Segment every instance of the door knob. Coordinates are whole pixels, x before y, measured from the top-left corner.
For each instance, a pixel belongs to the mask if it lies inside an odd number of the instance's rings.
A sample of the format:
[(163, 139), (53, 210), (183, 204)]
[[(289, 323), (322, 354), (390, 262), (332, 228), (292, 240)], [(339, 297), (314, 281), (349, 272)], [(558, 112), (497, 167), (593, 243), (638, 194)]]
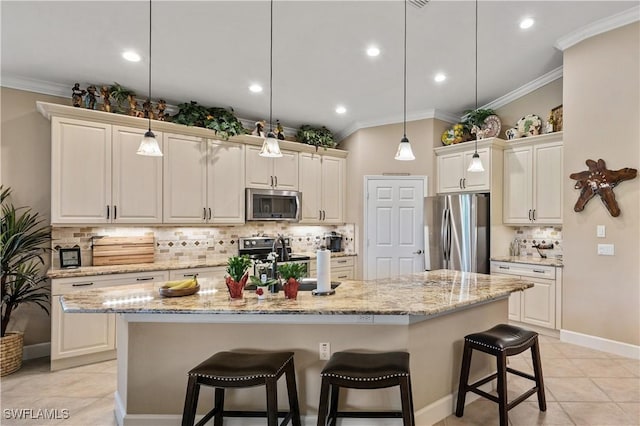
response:
[(418, 254), (422, 254), (423, 251), (422, 250), (418, 250), (418, 251), (412, 253), (416, 254), (420, 255)]

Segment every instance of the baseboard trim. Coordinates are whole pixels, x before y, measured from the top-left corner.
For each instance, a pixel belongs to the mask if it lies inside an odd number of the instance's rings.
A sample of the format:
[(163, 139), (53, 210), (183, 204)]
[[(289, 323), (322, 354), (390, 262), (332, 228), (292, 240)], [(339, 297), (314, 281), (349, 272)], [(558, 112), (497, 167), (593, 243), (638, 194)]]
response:
[(51, 350), (51, 342), (46, 342), (24, 346), (23, 351), (23, 355), (22, 359), (25, 360), (40, 358), (50, 356)]
[(622, 342), (612, 340), (567, 330), (560, 330), (560, 340), (569, 343), (621, 356), (640, 360), (640, 346), (633, 345)]

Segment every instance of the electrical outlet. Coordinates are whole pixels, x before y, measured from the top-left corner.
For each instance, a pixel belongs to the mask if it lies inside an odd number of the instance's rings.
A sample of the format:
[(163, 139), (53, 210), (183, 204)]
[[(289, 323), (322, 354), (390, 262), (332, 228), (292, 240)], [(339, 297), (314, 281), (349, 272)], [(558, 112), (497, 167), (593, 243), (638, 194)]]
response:
[(329, 342), (321, 342), (323, 343), (319, 343), (319, 359), (322, 360), (329, 360), (331, 355), (330, 344)]
[(600, 238), (605, 238), (606, 236), (605, 225), (597, 225), (597, 237)]
[(358, 323), (372, 323), (373, 321), (373, 315), (358, 315), (357, 320)]

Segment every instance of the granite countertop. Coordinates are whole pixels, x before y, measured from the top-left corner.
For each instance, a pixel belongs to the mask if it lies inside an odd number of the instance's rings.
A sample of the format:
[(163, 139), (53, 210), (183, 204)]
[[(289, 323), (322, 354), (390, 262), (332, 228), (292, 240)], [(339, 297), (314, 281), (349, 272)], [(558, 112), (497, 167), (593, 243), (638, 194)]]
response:
[(558, 258), (543, 258), (527, 256), (497, 256), (490, 259), (493, 261), (497, 261), (506, 262), (527, 264), (536, 265), (541, 265), (557, 267), (563, 267), (563, 260)]
[[(123, 265), (95, 266), (85, 266), (73, 269), (68, 269), (52, 268), (47, 271), (47, 276), (52, 279), (114, 274), (123, 273), (131, 273), (194, 268), (215, 267), (227, 266), (227, 258), (222, 259), (208, 260), (172, 261)], [(358, 255), (354, 253), (338, 252), (333, 252), (330, 257), (351, 257)], [(302, 253), (296, 253), (310, 256), (312, 260), (316, 258), (316, 252), (306, 252)]]
[(201, 288), (197, 294), (181, 297), (164, 298), (159, 296), (158, 289), (163, 283), (138, 284), (75, 292), (61, 296), (64, 312), (89, 313), (106, 312), (110, 313), (205, 314), (292, 314), (311, 315), (315, 314), (334, 315), (406, 315), (429, 316), (450, 312), (465, 307), (504, 297), (513, 292), (533, 287), (533, 283), (516, 278), (443, 270), (401, 276), (396, 278), (367, 281), (348, 280), (343, 282), (332, 296), (313, 296), (310, 291), (298, 292), (297, 300), (286, 300), (282, 292), (271, 294), (264, 300), (258, 300), (254, 291), (245, 290), (242, 300), (230, 300), (223, 279), (200, 280)]

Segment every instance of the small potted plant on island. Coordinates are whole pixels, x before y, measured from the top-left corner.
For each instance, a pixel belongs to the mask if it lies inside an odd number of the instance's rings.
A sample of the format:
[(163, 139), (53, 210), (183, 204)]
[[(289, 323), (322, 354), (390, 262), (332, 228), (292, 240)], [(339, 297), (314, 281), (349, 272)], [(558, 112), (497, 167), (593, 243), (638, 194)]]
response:
[[(256, 276), (250, 276), (250, 283), (256, 286), (256, 290), (255, 290), (259, 300), (262, 300), (266, 298), (266, 294), (270, 286), (273, 286), (278, 284), (277, 280), (273, 279), (266, 279), (266, 276), (264, 281), (260, 278)], [(274, 292), (276, 291), (271, 291)]]
[(227, 269), (226, 270), (228, 274), (225, 278), (227, 287), (228, 288), (231, 299), (241, 299), (243, 295), (243, 291), (249, 276), (249, 269), (251, 265), (251, 261), (248, 255), (241, 256), (233, 256), (228, 259)]
[(286, 263), (278, 266), (278, 273), (284, 281), (283, 288), (286, 299), (296, 299), (300, 283), (299, 284), (299, 279), (303, 277), (306, 273), (306, 265), (297, 263)]

